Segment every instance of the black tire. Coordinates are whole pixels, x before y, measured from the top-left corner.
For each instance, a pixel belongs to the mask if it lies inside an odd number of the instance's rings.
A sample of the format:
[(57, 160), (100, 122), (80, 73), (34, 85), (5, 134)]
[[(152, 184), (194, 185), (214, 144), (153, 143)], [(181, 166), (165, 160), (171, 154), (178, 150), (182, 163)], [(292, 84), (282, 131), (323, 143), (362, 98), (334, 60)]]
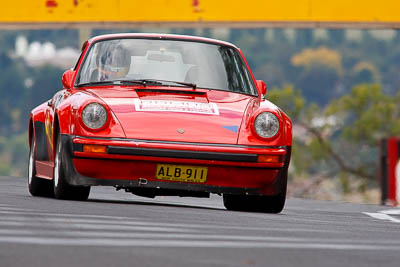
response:
[(63, 167), (63, 161), (69, 159), (63, 158), (61, 137), (59, 135), (57, 139), (55, 158), (54, 165), (53, 186), (55, 198), (59, 199), (72, 200), (77, 200), (84, 201), (88, 199), (90, 192), (90, 186), (73, 186), (68, 183), (65, 178), (65, 173)]
[(285, 205), (286, 196), (287, 188), (287, 169), (282, 176), (283, 180), (281, 185), (281, 189), (280, 193), (274, 196), (258, 196), (223, 194), (223, 202), (226, 209), (234, 211), (249, 211), (253, 212), (276, 213), (274, 214), (280, 213), (283, 209)]
[(29, 191), (32, 196), (53, 197), (53, 189), (52, 182), (49, 180), (44, 179), (36, 176), (36, 167), (35, 163), (36, 159), (36, 141), (34, 137), (32, 137), (30, 149), (29, 153), (28, 174), (28, 189)]

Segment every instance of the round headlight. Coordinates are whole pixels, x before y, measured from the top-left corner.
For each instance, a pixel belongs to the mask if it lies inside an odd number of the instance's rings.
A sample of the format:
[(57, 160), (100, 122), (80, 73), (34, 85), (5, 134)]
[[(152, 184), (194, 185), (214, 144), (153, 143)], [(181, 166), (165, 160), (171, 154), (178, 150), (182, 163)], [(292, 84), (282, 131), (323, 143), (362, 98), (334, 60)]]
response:
[(82, 120), (87, 127), (95, 130), (100, 128), (104, 126), (104, 125), (107, 121), (107, 112), (104, 106), (98, 103), (90, 103), (83, 109), (82, 114)]
[(266, 138), (270, 138), (274, 136), (278, 133), (280, 125), (278, 118), (272, 113), (270, 112), (264, 112), (259, 114), (256, 118), (254, 122), (254, 128), (257, 134), (261, 137)]

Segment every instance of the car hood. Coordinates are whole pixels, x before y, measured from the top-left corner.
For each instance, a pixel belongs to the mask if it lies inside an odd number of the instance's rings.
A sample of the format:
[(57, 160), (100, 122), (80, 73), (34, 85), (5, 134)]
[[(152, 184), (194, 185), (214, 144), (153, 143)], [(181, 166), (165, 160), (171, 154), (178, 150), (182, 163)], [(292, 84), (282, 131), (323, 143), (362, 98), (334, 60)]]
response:
[(93, 94), (100, 98), (108, 105), (119, 121), (127, 138), (140, 139), (208, 143), (237, 144), (239, 130), (249, 102), (254, 97), (236, 93), (213, 90), (172, 88), (164, 89), (147, 87), (140, 89), (115, 88), (111, 89), (87, 89)]

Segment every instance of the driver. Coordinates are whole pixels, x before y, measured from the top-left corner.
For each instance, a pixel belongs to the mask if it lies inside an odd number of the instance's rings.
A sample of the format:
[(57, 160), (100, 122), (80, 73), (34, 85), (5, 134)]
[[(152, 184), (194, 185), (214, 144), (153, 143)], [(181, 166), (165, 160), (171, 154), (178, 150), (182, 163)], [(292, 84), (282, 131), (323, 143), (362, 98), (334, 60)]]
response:
[(126, 77), (130, 67), (131, 63), (131, 56), (128, 50), (120, 45), (113, 49), (109, 49), (99, 58), (98, 67), (99, 81), (120, 79)]

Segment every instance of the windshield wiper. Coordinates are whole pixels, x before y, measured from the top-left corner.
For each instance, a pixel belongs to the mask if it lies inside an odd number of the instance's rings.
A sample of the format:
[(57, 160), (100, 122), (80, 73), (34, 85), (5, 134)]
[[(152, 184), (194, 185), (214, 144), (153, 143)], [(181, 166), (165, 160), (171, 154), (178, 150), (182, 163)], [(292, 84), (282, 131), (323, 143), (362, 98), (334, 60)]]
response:
[(195, 89), (197, 88), (197, 85), (193, 83), (184, 82), (174, 81), (167, 80), (155, 79), (142, 79), (138, 80), (134, 80), (137, 81), (142, 81), (148, 83), (160, 83), (158, 84), (167, 83), (173, 83), (181, 85)]
[(197, 85), (193, 83), (189, 83), (183, 82), (164, 80), (154, 79), (135, 79), (131, 80), (113, 80), (105, 81), (93, 82), (81, 84), (77, 85), (80, 87), (96, 85), (105, 85), (109, 84), (114, 85), (138, 84), (144, 86), (145, 88), (147, 84), (155, 85), (163, 85), (163, 83), (173, 83), (186, 86), (195, 89), (197, 88)]
[(124, 85), (131, 84), (139, 84), (143, 86), (144, 87), (146, 87), (146, 85), (162, 85), (162, 82), (158, 80), (152, 79), (138, 79), (126, 80), (120, 79), (122, 80), (115, 80), (111, 81), (115, 83), (112, 83), (118, 85), (120, 84)]
[(146, 82), (139, 80), (108, 80), (106, 81), (91, 82), (87, 83), (79, 84), (76, 86), (82, 87), (86, 86), (105, 85), (119, 85), (124, 84), (122, 85), (129, 84), (138, 84), (144, 86), (146, 86)]
[(114, 81), (99, 81), (97, 82), (91, 82), (79, 84), (76, 86), (81, 87), (90, 86), (101, 85), (114, 84)]

